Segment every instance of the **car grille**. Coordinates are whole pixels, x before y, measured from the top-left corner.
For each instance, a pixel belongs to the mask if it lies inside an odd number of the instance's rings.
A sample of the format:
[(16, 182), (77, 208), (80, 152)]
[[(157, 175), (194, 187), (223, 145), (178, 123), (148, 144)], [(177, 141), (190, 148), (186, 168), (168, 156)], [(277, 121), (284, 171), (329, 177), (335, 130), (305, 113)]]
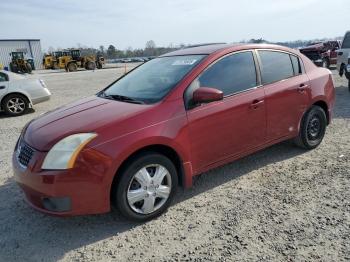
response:
[(35, 150), (33, 149), (29, 146), (23, 142), (21, 142), (18, 146), (17, 153), (17, 157), (18, 161), (22, 166), (27, 167), (30, 161), (34, 154)]

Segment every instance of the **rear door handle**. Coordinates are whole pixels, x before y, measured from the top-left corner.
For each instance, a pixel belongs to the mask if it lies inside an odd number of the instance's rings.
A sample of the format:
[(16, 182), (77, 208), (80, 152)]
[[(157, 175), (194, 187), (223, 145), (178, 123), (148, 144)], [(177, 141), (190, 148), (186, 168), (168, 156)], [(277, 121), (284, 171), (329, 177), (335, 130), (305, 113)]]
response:
[(308, 85), (304, 84), (300, 84), (300, 85), (297, 89), (299, 93), (304, 93), (306, 89), (307, 87), (308, 89)]
[(257, 99), (255, 100), (251, 103), (250, 108), (255, 109), (256, 109), (265, 102), (263, 101), (265, 100), (259, 100)]
[(3, 89), (7, 88), (5, 87), (7, 86), (0, 86), (0, 90)]

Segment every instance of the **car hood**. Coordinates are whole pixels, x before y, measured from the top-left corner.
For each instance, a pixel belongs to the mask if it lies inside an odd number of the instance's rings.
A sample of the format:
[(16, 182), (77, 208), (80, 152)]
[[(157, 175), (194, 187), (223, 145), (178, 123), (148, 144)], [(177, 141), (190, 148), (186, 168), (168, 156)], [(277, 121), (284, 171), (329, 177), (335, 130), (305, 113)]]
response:
[[(111, 125), (115, 126), (127, 120), (131, 120), (133, 117), (150, 109), (153, 105), (143, 105), (123, 102), (96, 97), (89, 97), (67, 105), (46, 113), (33, 120), (28, 126), (24, 135), (24, 140), (35, 149), (42, 151), (48, 151), (53, 145), (66, 136), (77, 133), (92, 132), (101, 133)], [(132, 125), (120, 125), (120, 134), (128, 132)], [(118, 128), (116, 128), (116, 136), (118, 136)]]

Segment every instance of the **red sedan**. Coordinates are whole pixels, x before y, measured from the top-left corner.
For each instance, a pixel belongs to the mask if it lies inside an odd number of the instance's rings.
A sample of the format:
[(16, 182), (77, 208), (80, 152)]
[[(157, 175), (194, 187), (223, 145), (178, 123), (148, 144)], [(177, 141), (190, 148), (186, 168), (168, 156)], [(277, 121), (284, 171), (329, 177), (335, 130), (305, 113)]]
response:
[(297, 145), (307, 149), (313, 149), (321, 143), (327, 126), (331, 121), (334, 102), (334, 86), (331, 72), (327, 69), (317, 67), (307, 58), (297, 51), (280, 46), (266, 45), (230, 45), (218, 44), (185, 49), (166, 54), (143, 64), (110, 85), (96, 95), (65, 106), (43, 115), (26, 125), (17, 143), (13, 157), (13, 165), (16, 180), (23, 190), (30, 205), (43, 212), (56, 215), (76, 215), (109, 212), (112, 201), (128, 219), (143, 221), (154, 217), (165, 211), (169, 205), (178, 184), (187, 188), (191, 186), (193, 177), (210, 169), (227, 163), (287, 139), (294, 139)]

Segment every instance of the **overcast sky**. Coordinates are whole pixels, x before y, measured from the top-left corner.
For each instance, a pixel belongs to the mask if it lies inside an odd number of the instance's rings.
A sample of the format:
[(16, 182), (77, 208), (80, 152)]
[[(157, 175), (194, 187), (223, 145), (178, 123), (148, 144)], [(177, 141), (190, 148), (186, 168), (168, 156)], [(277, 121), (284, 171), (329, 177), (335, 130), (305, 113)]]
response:
[(262, 38), (272, 41), (280, 41), (342, 36), (346, 30), (350, 30), (350, 0), (211, 0), (98, 0), (53, 0), (49, 1), (39, 0), (1, 0), (0, 31), (0, 39), (19, 38), (40, 38), (44, 49), (50, 46), (64, 48), (76, 46), (80, 44), (92, 47), (113, 44), (119, 49), (125, 49), (130, 46), (134, 48), (143, 48), (147, 40), (154, 40), (157, 46), (167, 46), (171, 44), (191, 44), (213, 42), (235, 42), (246, 39), (257, 38)]

